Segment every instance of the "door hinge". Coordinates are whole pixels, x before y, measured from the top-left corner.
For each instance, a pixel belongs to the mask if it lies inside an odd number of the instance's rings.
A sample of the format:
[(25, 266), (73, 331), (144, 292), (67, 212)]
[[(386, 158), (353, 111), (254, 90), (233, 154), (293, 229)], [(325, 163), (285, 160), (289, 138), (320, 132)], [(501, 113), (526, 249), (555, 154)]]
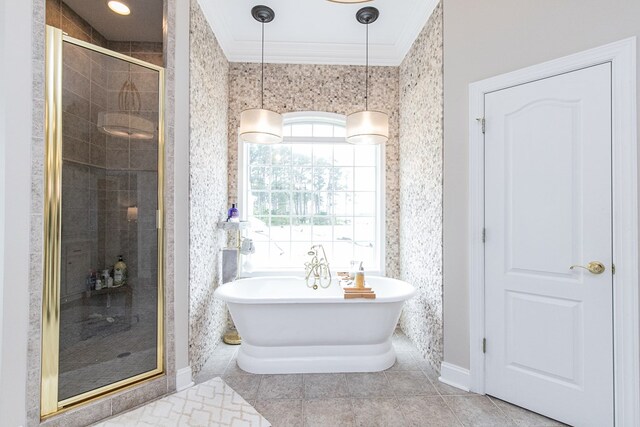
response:
[(485, 134), (486, 128), (486, 121), (484, 117), (480, 118), (475, 119), (480, 123), (481, 127), (481, 130), (483, 134)]
[(482, 231), (482, 242), (485, 243), (486, 241), (486, 228), (483, 228)]
[(484, 353), (486, 353), (486, 338), (483, 338), (482, 347), (483, 354)]
[(616, 269), (616, 268), (615, 264), (612, 264), (612, 274), (615, 275)]
[(162, 218), (160, 210), (156, 210), (156, 228), (158, 229), (163, 229)]

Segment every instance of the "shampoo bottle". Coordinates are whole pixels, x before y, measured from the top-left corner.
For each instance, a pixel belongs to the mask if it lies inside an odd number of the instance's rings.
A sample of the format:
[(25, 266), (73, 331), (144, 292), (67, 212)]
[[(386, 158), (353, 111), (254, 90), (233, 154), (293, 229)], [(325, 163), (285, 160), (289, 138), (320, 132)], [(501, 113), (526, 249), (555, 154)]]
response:
[(127, 267), (123, 260), (122, 254), (118, 256), (118, 262), (114, 265), (114, 269), (113, 286), (120, 286), (126, 284), (126, 279)]

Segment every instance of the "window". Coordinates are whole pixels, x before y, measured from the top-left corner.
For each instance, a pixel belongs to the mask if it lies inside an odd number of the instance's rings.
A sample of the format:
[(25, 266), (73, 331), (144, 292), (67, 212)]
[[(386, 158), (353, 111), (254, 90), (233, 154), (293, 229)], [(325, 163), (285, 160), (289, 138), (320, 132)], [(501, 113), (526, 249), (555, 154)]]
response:
[(351, 260), (362, 261), (366, 271), (383, 273), (383, 181), (382, 146), (355, 146), (345, 142), (345, 122), (343, 116), (321, 113), (301, 115), (296, 113), (285, 115), (284, 140), (282, 144), (266, 145), (240, 143), (240, 207), (242, 217), (252, 223), (247, 235), (254, 240), (256, 252), (243, 262), (243, 273), (301, 271), (309, 257), (307, 253), (313, 244), (323, 244), (333, 272), (348, 269)]

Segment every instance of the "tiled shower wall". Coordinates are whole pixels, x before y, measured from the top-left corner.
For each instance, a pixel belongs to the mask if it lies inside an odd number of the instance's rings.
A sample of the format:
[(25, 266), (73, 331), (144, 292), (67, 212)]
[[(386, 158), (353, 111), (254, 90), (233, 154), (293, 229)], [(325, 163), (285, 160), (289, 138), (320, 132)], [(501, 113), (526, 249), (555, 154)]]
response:
[(229, 87), (229, 64), (196, 0), (191, 0), (190, 107), (190, 199), (190, 266), (189, 357), (192, 370), (197, 373), (205, 362), (214, 346), (218, 343), (226, 325), (226, 309), (224, 303), (213, 298), (214, 287), (218, 282), (219, 277), (218, 266), (221, 249), (226, 243), (224, 234), (216, 229), (216, 223), (225, 214), (227, 201), (227, 111)]
[[(316, 111), (337, 113), (345, 115), (364, 109), (364, 96), (365, 68), (359, 66), (274, 64), (265, 64), (265, 79), (264, 108), (283, 113), (301, 111)], [(388, 214), (386, 218), (386, 275), (390, 277), (399, 277), (399, 218), (397, 214), (399, 210), (399, 120), (398, 67), (370, 67), (369, 109), (387, 112), (390, 117), (390, 138), (385, 148), (386, 160), (386, 210)], [(244, 63), (232, 63), (230, 67), (230, 80), (228, 144), (229, 156), (228, 172), (229, 176), (229, 203), (235, 203), (237, 195), (238, 157), (238, 135), (239, 117), (242, 110), (260, 107), (260, 64)]]
[[(128, 50), (130, 55), (165, 67), (166, 99), (165, 121), (166, 125), (165, 142), (165, 234), (166, 238), (165, 255), (165, 365), (166, 375), (92, 402), (41, 422), (40, 417), (40, 385), (43, 258), (44, 144), (44, 93), (45, 23), (62, 29), (73, 37), (104, 47), (118, 50), (93, 29), (60, 0), (29, 0), (33, 6), (32, 34), (33, 40), (32, 54), (33, 58), (33, 138), (31, 143), (32, 163), (31, 169), (32, 181), (31, 223), (30, 230), (29, 329), (27, 372), (27, 426), (43, 425), (72, 427), (89, 425), (96, 421), (146, 402), (175, 389), (175, 365), (173, 287), (173, 249), (173, 216), (174, 78), (175, 32), (175, 0), (164, 0), (165, 12), (165, 41), (154, 45), (130, 43), (120, 48)], [(101, 144), (89, 138), (89, 154), (98, 154)], [(102, 164), (93, 157), (87, 165)], [(105, 147), (104, 157), (105, 165), (108, 158)], [(85, 154), (88, 146), (82, 146)]]
[(443, 358), (442, 265), (443, 111), (443, 66), (442, 3), (435, 10), (400, 66), (400, 240), (400, 264), (401, 278), (417, 287), (417, 295), (406, 303), (401, 320), (401, 327), (408, 337), (414, 342), (421, 353), (438, 369)]

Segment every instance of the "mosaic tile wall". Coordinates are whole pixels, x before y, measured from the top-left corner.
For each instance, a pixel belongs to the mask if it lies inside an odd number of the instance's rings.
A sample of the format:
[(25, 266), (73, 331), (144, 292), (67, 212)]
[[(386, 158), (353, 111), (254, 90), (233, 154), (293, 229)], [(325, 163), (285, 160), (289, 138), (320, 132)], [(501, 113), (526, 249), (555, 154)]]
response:
[[(357, 66), (280, 64), (265, 64), (265, 79), (264, 108), (283, 113), (301, 111), (317, 111), (337, 113), (346, 115), (364, 108), (364, 92), (365, 72), (364, 67)], [(386, 276), (399, 277), (399, 219), (397, 213), (399, 209), (399, 118), (398, 67), (371, 67), (370, 71), (369, 108), (386, 112), (390, 115), (390, 138), (386, 146), (386, 211), (390, 213), (386, 219)], [(248, 63), (230, 63), (230, 73), (228, 146), (229, 162), (229, 203), (235, 202), (237, 198), (238, 142), (237, 132), (241, 110), (260, 106), (260, 64)]]
[(400, 250), (400, 262), (401, 278), (413, 284), (418, 290), (417, 295), (405, 305), (400, 324), (402, 329), (415, 344), (421, 353), (438, 369), (443, 357), (442, 260), (443, 116), (443, 66), (442, 3), (436, 8), (416, 41), (400, 66), (400, 184), (400, 237), (402, 244)]
[(189, 360), (194, 374), (198, 372), (213, 348), (219, 341), (226, 325), (227, 314), (224, 303), (213, 298), (214, 287), (218, 281), (218, 270), (220, 250), (226, 243), (224, 233), (216, 229), (216, 223), (226, 211), (227, 205), (227, 120), (229, 64), (196, 0), (191, 0), (190, 49), (190, 137), (191, 141), (190, 154), (190, 279)]

